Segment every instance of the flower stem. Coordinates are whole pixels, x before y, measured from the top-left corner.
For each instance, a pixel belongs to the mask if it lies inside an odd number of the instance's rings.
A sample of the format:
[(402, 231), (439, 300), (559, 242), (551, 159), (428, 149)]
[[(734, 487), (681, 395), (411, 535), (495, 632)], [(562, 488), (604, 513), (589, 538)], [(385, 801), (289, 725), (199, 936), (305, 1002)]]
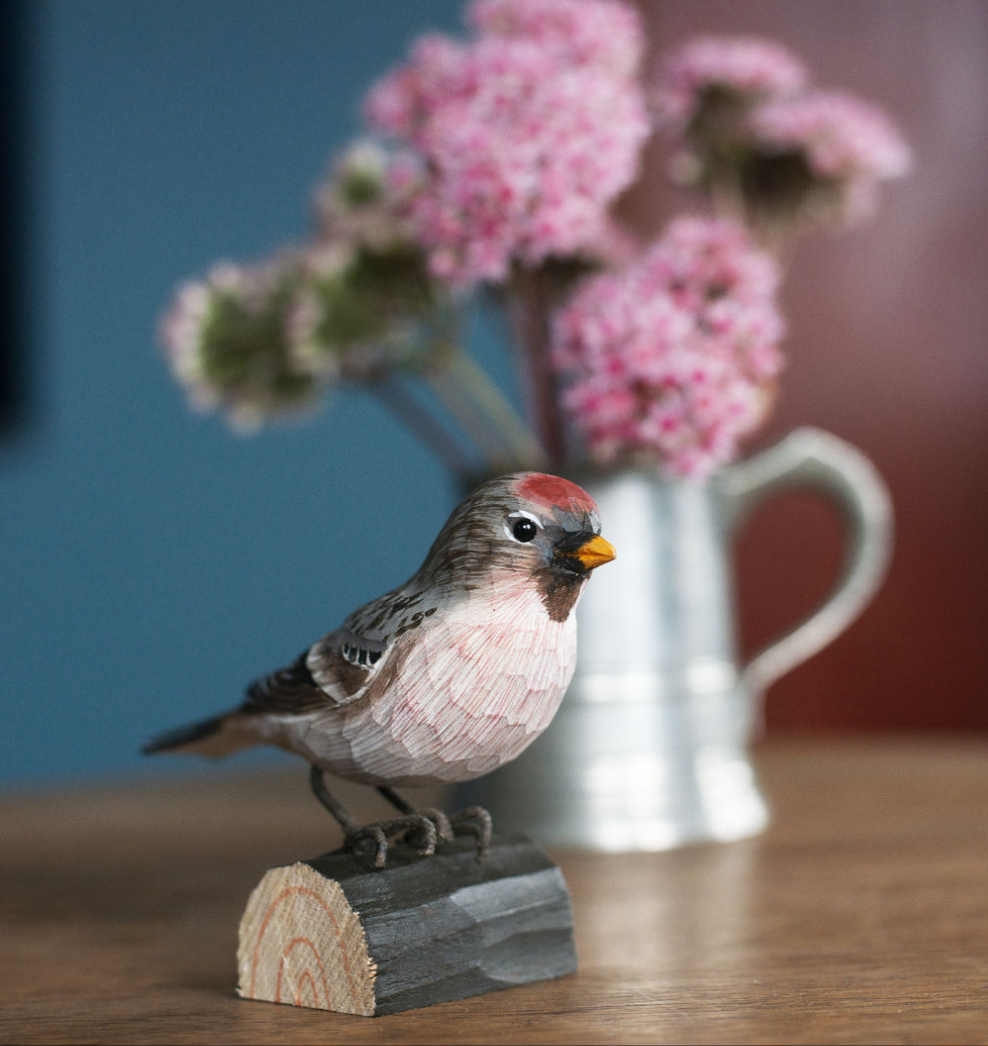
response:
[(710, 182), (710, 201), (713, 213), (718, 219), (730, 221), (747, 229), (752, 238), (778, 261), (783, 258), (791, 233), (791, 222), (782, 216), (773, 214), (769, 208), (760, 207), (755, 203), (747, 201), (740, 177), (736, 172), (723, 174)]
[(492, 423), (493, 429), (504, 445), (512, 459), (520, 466), (541, 468), (546, 466), (548, 460), (545, 451), (525, 422), (480, 366), (466, 353), (453, 346), (447, 358), (449, 375), (466, 397), (470, 398), (478, 410)]
[(713, 213), (717, 219), (745, 227), (752, 228), (741, 182), (736, 172), (722, 172), (710, 180), (710, 200)]
[(493, 432), (489, 423), (476, 411), (475, 406), (464, 397), (460, 386), (451, 375), (447, 367), (440, 365), (432, 365), (424, 370), (423, 376), (433, 391), (464, 431), (478, 448), (484, 457), (487, 468), (495, 473), (508, 471), (513, 464), (502, 443)]
[(475, 475), (477, 471), (476, 465), (451, 436), (421, 404), (388, 373), (383, 373), (365, 384), (391, 412), (396, 415), (444, 464), (454, 476), (465, 480)]
[(528, 392), (527, 413), (535, 427), (537, 437), (547, 452), (549, 461), (554, 464), (561, 463), (565, 456), (565, 438), (554, 375), (549, 360), (549, 312), (551, 305), (549, 279), (544, 271), (519, 267), (514, 271), (508, 291), (508, 300), (523, 386)]

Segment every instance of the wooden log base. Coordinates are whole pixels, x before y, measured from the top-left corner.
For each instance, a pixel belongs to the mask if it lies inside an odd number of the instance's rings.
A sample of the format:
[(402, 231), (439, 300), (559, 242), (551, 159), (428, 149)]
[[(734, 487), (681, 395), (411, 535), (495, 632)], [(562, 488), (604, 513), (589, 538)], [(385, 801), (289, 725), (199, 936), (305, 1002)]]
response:
[(560, 871), (541, 848), (523, 836), (494, 837), (487, 857), (478, 860), (475, 840), (457, 839), (426, 858), (400, 843), (389, 848), (387, 867), (375, 870), (372, 858), (336, 851), (303, 863), (269, 870), (252, 893), (239, 927), (238, 992), (242, 997), (367, 1016), (379, 1016), (561, 976), (577, 970), (569, 892)]

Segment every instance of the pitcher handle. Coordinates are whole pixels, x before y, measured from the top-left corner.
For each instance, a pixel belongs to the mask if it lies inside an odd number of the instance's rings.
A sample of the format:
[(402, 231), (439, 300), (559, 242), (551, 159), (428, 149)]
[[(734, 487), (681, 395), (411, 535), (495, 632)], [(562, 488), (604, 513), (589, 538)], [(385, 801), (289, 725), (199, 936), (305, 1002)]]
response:
[(732, 531), (752, 508), (768, 496), (799, 486), (818, 491), (835, 502), (849, 528), (840, 576), (822, 604), (800, 623), (756, 654), (741, 672), (742, 693), (746, 693), (749, 706), (741, 736), (749, 736), (760, 728), (763, 693), (771, 683), (824, 648), (849, 626), (867, 604), (881, 584), (891, 557), (893, 521), (891, 501), (886, 485), (871, 462), (854, 446), (823, 430), (807, 427), (795, 430), (776, 445), (725, 470), (721, 477), (726, 526)]

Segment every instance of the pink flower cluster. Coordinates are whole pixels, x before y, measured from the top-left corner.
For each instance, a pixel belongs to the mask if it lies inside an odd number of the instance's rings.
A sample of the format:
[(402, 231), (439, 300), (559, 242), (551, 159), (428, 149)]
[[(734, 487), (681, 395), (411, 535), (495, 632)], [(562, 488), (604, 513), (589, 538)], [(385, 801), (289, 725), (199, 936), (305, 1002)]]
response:
[(752, 112), (749, 122), (752, 134), (765, 152), (797, 152), (804, 156), (809, 169), (818, 179), (845, 185), (841, 217), (848, 221), (866, 214), (873, 208), (878, 182), (905, 176), (911, 164), (910, 151), (887, 115), (879, 108), (861, 99), (842, 92), (815, 91), (802, 96), (774, 101), (758, 107)]
[(664, 63), (653, 100), (660, 123), (684, 130), (701, 113), (707, 94), (718, 90), (746, 102), (791, 95), (806, 86), (807, 74), (804, 64), (781, 45), (756, 37), (724, 37), (702, 36), (690, 41), (668, 55)]
[(639, 459), (659, 462), (672, 475), (703, 477), (736, 455), (739, 440), (763, 420), (782, 361), (779, 346), (785, 327), (774, 300), (780, 275), (776, 263), (764, 252), (755, 248), (741, 228), (730, 223), (682, 217), (634, 264), (623, 271), (590, 277), (554, 319), (553, 362), (563, 384), (562, 402), (594, 461), (603, 464)]
[(579, 254), (605, 233), (609, 204), (637, 175), (640, 148), (649, 132), (641, 86), (635, 76), (643, 46), (642, 28), (633, 9), (615, 0), (477, 0), (468, 12), (478, 35), (466, 44), (433, 34), (415, 45), (409, 62), (378, 83), (367, 99), (366, 114), (376, 129), (402, 138), (421, 154), (425, 183), (410, 205), (418, 239), (428, 251), (432, 273), (463, 287), (481, 280), (503, 281), (514, 262), (534, 266), (549, 257)]
[(679, 136), (682, 150), (673, 165), (684, 179), (738, 197), (751, 224), (777, 234), (817, 223), (847, 224), (867, 215), (875, 200), (879, 183), (906, 174), (910, 163), (909, 149), (888, 117), (875, 106), (845, 93), (810, 89), (804, 65), (779, 44), (755, 38), (700, 37), (681, 46), (666, 58), (652, 96), (658, 123)]
[(597, 0), (593, 2), (566, 0), (475, 0), (467, 13), (468, 22), (481, 34), (509, 39), (527, 39), (548, 51), (562, 64), (598, 66), (620, 76), (633, 77), (638, 74), (644, 51), (644, 38), (637, 10), (621, 0)]

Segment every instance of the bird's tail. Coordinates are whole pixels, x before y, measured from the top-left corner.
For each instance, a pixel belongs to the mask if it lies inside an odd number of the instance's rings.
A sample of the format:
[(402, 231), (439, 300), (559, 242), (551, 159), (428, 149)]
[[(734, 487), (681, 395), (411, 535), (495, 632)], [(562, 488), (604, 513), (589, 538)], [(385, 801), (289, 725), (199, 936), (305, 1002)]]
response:
[(261, 740), (254, 732), (246, 728), (245, 717), (239, 710), (167, 731), (154, 737), (141, 748), (144, 755), (163, 753), (185, 753), (213, 757), (219, 757), (256, 744)]

